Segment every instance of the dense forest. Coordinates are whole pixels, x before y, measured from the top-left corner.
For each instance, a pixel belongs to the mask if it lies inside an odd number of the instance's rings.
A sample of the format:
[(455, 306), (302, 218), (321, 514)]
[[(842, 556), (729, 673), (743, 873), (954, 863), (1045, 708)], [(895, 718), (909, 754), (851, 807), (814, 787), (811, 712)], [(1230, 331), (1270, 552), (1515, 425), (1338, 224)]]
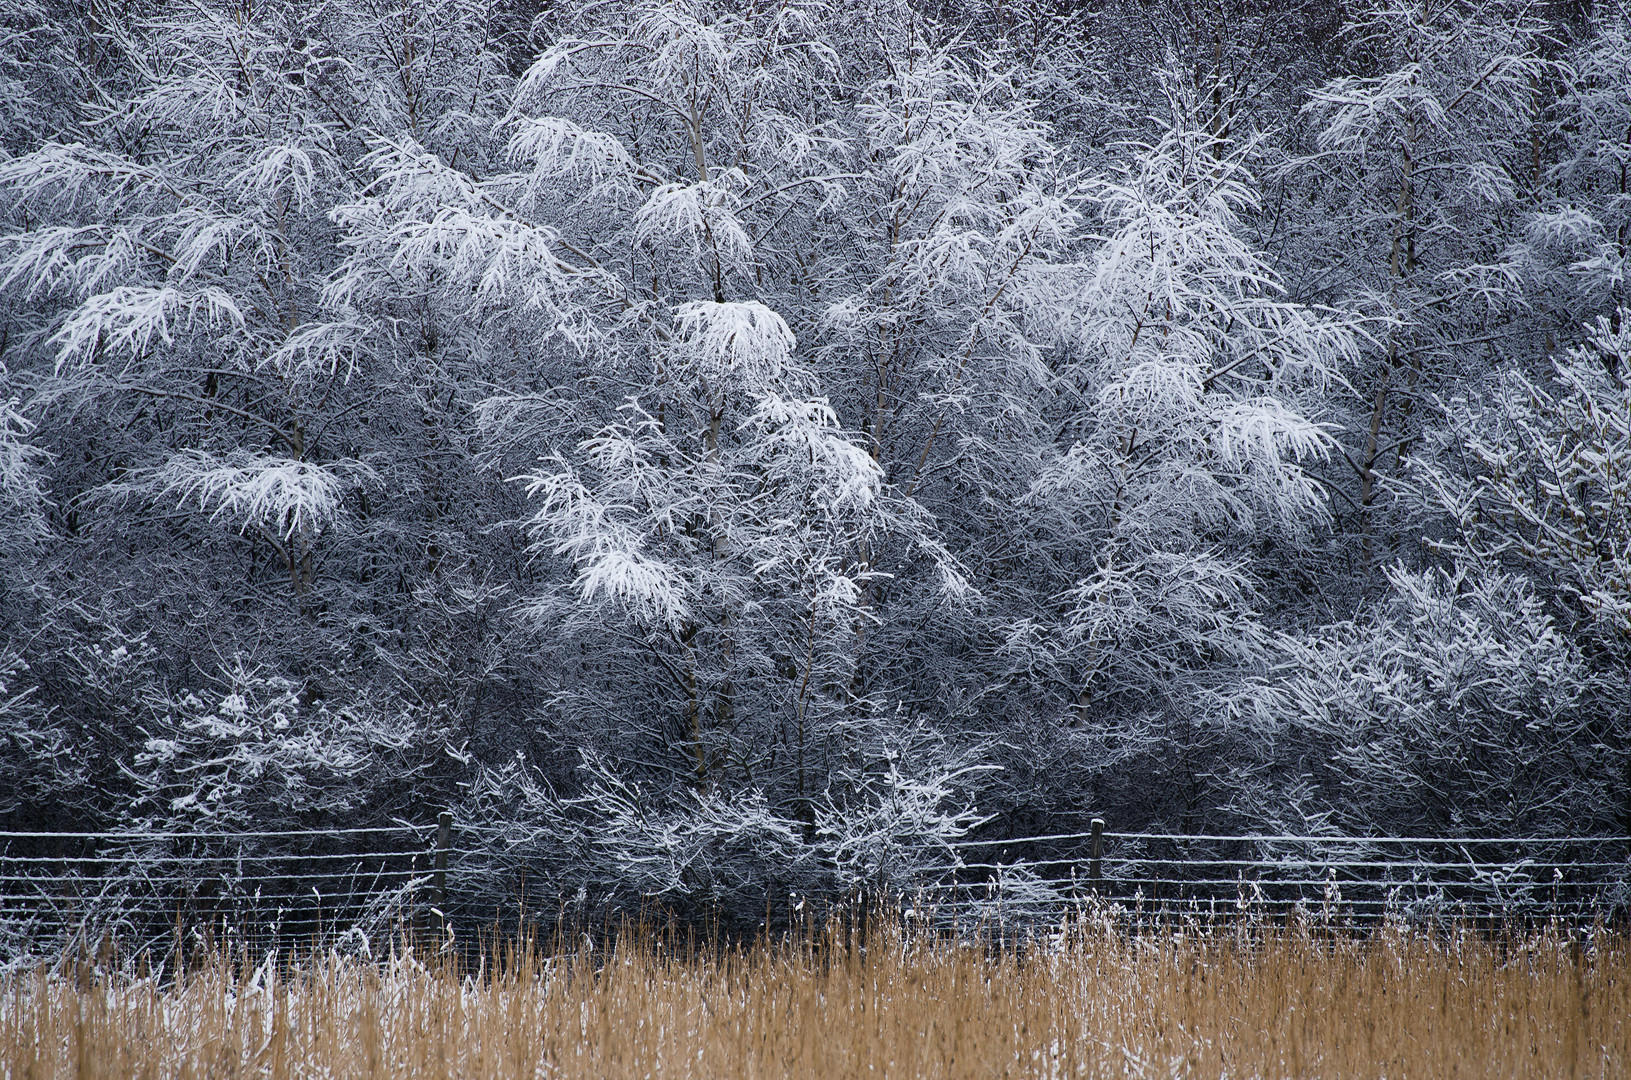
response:
[(789, 0), (19, 0), (0, 27), (0, 830), (210, 833), (433, 821), (448, 809), (581, 905), (649, 899), (752, 913), (773, 889), (815, 894), (906, 885), (959, 837), (1079, 833), (1094, 816), (1128, 830), (1325, 835), (1612, 837), (1631, 834), (1631, 187), (1631, 18), (1591, 0), (1023, 0), (982, 4)]

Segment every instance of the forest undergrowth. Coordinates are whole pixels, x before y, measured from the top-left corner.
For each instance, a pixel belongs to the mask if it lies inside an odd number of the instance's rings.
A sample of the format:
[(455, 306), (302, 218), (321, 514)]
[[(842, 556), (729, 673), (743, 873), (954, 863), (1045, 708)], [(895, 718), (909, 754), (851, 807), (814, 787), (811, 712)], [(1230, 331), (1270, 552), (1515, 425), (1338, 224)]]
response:
[(160, 976), (111, 973), (87, 962), (14, 975), (0, 989), (0, 1077), (419, 1077), (789, 1077), (1417, 1077), (1622, 1077), (1631, 1058), (1631, 943), (1622, 931), (1425, 931), (1395, 925), (1366, 933), (1248, 924), (1131, 933), (1086, 919), (1025, 948), (905, 933), (891, 926), (858, 933), (835, 924), (806, 936), (722, 949), (700, 949), (656, 935), (624, 934), (617, 943), (513, 947), (470, 969), (405, 953), (379, 960), (339, 956), (253, 966), (221, 958)]

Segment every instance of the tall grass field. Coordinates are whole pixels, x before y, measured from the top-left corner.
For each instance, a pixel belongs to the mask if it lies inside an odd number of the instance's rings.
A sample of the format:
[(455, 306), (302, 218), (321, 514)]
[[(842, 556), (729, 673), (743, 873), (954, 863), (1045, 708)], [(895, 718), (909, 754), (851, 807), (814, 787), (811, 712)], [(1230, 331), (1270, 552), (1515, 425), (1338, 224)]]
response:
[(833, 928), (802, 940), (702, 951), (631, 934), (610, 945), (506, 949), (474, 968), (407, 955), (375, 960), (329, 956), (247, 966), (220, 959), (158, 976), (120, 975), (84, 961), (13, 974), (0, 986), (0, 1075), (10, 1080), (61, 1078), (585, 1078), (796, 1078), (813, 1080), (1007, 1077), (1366, 1078), (1631, 1077), (1631, 949), (1623, 933), (1546, 931), (1501, 934), (1385, 929), (1362, 935), (1257, 926), (1129, 933), (1087, 923), (1021, 949), (876, 929), (864, 936)]

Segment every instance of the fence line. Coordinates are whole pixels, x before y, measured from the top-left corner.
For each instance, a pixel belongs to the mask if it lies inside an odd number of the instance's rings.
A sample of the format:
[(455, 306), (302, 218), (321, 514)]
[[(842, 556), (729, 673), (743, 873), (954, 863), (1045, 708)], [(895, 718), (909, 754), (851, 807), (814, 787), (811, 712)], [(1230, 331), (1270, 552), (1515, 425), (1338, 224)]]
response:
[(432, 850), (429, 846), (410, 849), (373, 852), (313, 853), (242, 852), (221, 854), (200, 853), (195, 854), (153, 853), (132, 849), (91, 856), (72, 856), (10, 855), (0, 850), (0, 863), (105, 863), (138, 860), (144, 864), (190, 864), (233, 860), (256, 861), (299, 860), (305, 862), (368, 858), (366, 859), (420, 857)]
[[(1167, 884), (1186, 886), (1210, 885), (1276, 887), (1399, 887), (1448, 886), (1463, 887), (1490, 884), (1482, 881), (1439, 882), (1420, 880), (1390, 880), (1342, 879), (1327, 877), (1278, 879), (1230, 878), (1184, 878), (1149, 876), (1116, 877), (1115, 885)], [(1603, 888), (1626, 884), (1622, 878), (1589, 881), (1564, 881), (1559, 884), (1572, 888)], [(1068, 884), (1080, 887), (1091, 884), (1088, 878), (1027, 878), (1028, 883), (1051, 886)], [(1518, 882), (1529, 888), (1549, 888), (1554, 883), (1550, 881)], [(985, 883), (972, 883), (971, 888)]]
[(369, 825), (355, 829), (332, 829), (318, 825), (309, 829), (274, 829), (215, 832), (200, 829), (195, 832), (145, 832), (139, 829), (125, 829), (118, 832), (17, 832), (0, 828), (0, 841), (20, 839), (39, 840), (122, 840), (133, 843), (142, 840), (252, 840), (267, 837), (348, 837), (376, 832), (424, 832), (435, 829), (435, 825)]
[[(1624, 918), (1631, 910), (1631, 859), (1614, 857), (1616, 847), (1631, 853), (1631, 836), (1335, 836), (1327, 835), (1110, 832), (1096, 819), (1092, 830), (1023, 837), (966, 839), (947, 844), (955, 859), (924, 870), (942, 876), (919, 895), (954, 920), (1027, 921), (1086, 898), (1117, 905), (1141, 919), (1226, 913), (1307, 911), (1319, 917), (1375, 919), (1391, 915), (1418, 918)], [(983, 854), (1005, 849), (1023, 852), (1010, 861), (961, 858), (961, 851)], [(1304, 851), (1275, 850), (1276, 845), (1305, 845)], [(1049, 850), (1060, 846), (1076, 849), (1062, 855)], [(1242, 857), (1240, 847), (1261, 854)]]
[[(309, 881), (354, 879), (389, 874), (395, 876), (411, 876), (413, 872), (408, 870), (381, 871), (369, 870), (318, 873), (273, 874), (251, 874), (226, 876), (206, 875), (197, 880), (212, 883), (227, 881), (232, 883), (265, 881), (288, 881), (292, 880)], [(120, 881), (140, 884), (151, 880), (144, 878), (113, 878), (105, 879), (93, 877), (53, 875), (0, 875), (0, 883), (79, 884), (94, 883), (101, 880)]]
[[(1361, 845), (1366, 844), (1466, 845), (1610, 844), (1631, 844), (1631, 836), (1593, 837), (1390, 837), (1307, 835), (1248, 834), (1244, 835), (1119, 832), (1104, 831), (1098, 834), (1106, 840), (1154, 840), (1208, 842), (1257, 842)], [(1067, 840), (1089, 840), (1095, 835), (1091, 831), (999, 839), (959, 840), (950, 842), (947, 846), (954, 848), (1027, 844)]]
[[(1631, 860), (1613, 857), (1619, 847), (1631, 855), (1631, 837), (1382, 837), (1110, 832), (1095, 820), (1095, 830), (1020, 837), (959, 839), (899, 858), (894, 873), (821, 863), (833, 880), (873, 881), (906, 903), (928, 901), (950, 925), (972, 925), (992, 918), (1037, 924), (1091, 898), (1141, 912), (1173, 905), (1189, 911), (1339, 911), (1365, 920), (1399, 912), (1448, 917), (1624, 917), (1631, 912)], [(550, 880), (543, 857), (515, 845), (511, 827), (455, 823), (444, 813), (435, 823), (313, 829), (59, 832), (0, 830), (0, 957), (70, 945), (95, 927), (114, 927), (137, 940), (156, 943), (185, 924), (268, 945), (297, 938), (314, 940), (409, 925), (442, 937), (452, 926), (489, 927), (496, 905), (510, 904), (521, 920), (527, 882)], [(1314, 852), (1266, 852), (1253, 859), (1235, 849), (1213, 856), (1207, 845), (1310, 845)], [(991, 858), (1002, 849), (1039, 850), (1037, 857)], [(70, 842), (71, 854), (42, 854), (54, 842)], [(1168, 842), (1179, 850), (1155, 855)]]
[[(1126, 863), (1179, 863), (1196, 866), (1235, 866), (1283, 869), (1314, 867), (1345, 868), (1351, 867), (1382, 868), (1403, 866), (1418, 869), (1464, 869), (1470, 866), (1513, 866), (1530, 860), (1463, 860), (1448, 862), (1405, 860), (1336, 860), (1312, 859), (1282, 860), (1248, 859), (1171, 858), (1158, 856), (1118, 856), (1114, 861)], [(1018, 865), (1041, 866), (1074, 864), (1087, 861), (1087, 856), (1051, 859), (1022, 859), (1011, 863), (965, 862), (925, 868), (926, 872), (968, 869), (1010, 869)], [(1626, 867), (1626, 860), (1604, 861), (1567, 861), (1545, 860), (1546, 867), (1593, 868)]]

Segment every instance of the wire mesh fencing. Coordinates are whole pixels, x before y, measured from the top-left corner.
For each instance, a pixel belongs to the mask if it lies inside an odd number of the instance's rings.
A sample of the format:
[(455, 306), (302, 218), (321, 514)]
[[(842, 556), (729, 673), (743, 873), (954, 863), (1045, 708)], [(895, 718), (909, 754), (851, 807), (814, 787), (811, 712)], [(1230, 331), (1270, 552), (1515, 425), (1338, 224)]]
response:
[[(529, 902), (544, 922), (567, 909), (551, 887), (552, 866), (504, 843), (502, 828), (455, 822), (446, 814), (435, 822), (374, 827), (232, 832), (0, 832), (0, 963), (30, 962), (113, 941), (124, 955), (205, 945), (253, 951), (338, 947), (367, 952), (403, 936), (432, 944), (474, 940), (485, 931), (514, 932), (527, 926)], [(1359, 922), (1378, 919), (1507, 921), (1622, 921), (1631, 915), (1631, 837), (1367, 837), (1109, 832), (1100, 827), (1087, 832), (955, 840), (931, 853), (905, 852), (868, 892), (945, 927), (998, 927), (1003, 933), (1041, 928), (1089, 905), (1113, 908), (1132, 920), (1301, 914), (1324, 921)], [(780, 911), (786, 924), (796, 922), (792, 896), (772, 896), (766, 887), (766, 922)]]

